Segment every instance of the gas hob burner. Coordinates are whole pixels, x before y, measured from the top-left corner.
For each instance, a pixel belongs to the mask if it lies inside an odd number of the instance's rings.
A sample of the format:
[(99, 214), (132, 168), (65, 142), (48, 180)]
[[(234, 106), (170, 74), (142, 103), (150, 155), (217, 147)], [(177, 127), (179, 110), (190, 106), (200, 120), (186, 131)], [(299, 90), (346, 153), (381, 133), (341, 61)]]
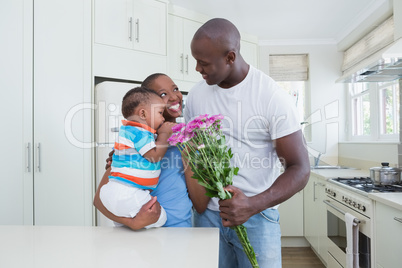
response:
[(367, 184), (372, 184), (372, 182), (370, 178), (368, 177), (361, 177), (347, 178), (343, 178), (337, 177), (339, 178), (334, 178), (333, 180), (337, 181), (340, 183), (348, 185), (352, 185)]
[(341, 178), (337, 177), (339, 178), (333, 178), (332, 180), (337, 182), (362, 191), (369, 193), (375, 193), (398, 192), (402, 192), (402, 185), (374, 185), (369, 177), (363, 177), (345, 178)]

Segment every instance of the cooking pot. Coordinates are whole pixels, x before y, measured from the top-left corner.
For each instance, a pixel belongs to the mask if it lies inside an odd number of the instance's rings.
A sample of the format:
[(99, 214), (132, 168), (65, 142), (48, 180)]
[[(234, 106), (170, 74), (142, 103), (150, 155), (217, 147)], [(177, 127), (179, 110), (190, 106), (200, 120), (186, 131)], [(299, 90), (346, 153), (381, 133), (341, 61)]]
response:
[(370, 177), (374, 185), (391, 185), (398, 184), (400, 181), (400, 176), (401, 170), (398, 168), (389, 167), (389, 163), (385, 162), (381, 163), (382, 167), (376, 167), (370, 168)]

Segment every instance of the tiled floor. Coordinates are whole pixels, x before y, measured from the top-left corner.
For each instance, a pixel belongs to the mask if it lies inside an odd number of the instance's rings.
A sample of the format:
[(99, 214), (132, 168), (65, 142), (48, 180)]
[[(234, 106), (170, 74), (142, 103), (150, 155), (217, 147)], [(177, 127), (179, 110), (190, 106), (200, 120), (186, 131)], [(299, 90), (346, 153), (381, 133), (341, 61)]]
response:
[(282, 247), (282, 268), (325, 268), (325, 267), (320, 260), (312, 250), (311, 248), (307, 247)]

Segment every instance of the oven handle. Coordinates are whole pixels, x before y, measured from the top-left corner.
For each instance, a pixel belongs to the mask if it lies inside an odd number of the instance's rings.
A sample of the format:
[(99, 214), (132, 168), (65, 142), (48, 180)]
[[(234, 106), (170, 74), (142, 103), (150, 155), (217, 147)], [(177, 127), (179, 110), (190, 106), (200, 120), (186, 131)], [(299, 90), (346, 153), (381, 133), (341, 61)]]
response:
[[(329, 200), (323, 200), (324, 203), (330, 207), (334, 209), (340, 213), (344, 215), (346, 214), (346, 212), (340, 209), (332, 204), (331, 204)], [(365, 222), (360, 220), (356, 218), (354, 220), (355, 223), (360, 224), (362, 221), (363, 223)]]

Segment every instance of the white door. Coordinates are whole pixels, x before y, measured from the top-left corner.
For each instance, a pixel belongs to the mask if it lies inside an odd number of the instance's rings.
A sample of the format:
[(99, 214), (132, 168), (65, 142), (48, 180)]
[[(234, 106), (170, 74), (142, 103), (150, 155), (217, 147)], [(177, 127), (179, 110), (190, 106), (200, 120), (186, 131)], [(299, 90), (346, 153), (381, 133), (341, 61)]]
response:
[(91, 103), (91, 75), (90, 71), (91, 61), (91, 3), (84, 3), (80, 0), (60, 1), (35, 0), (34, 13), (34, 82), (33, 86), (34, 96), (34, 160), (34, 225), (92, 225), (92, 199), (91, 148), (85, 148), (84, 142), (91, 142), (91, 109), (84, 109), (86, 103)]
[(32, 0), (7, 0), (2, 2), (0, 13), (0, 30), (2, 37), (0, 44), (0, 87), (2, 91), (3, 99), (0, 109), (2, 128), (0, 135), (2, 152), (0, 158), (3, 168), (0, 178), (0, 224), (32, 224), (33, 203), (32, 198), (33, 181), (32, 172), (32, 140), (32, 122), (31, 118), (32, 112), (32, 24)]

